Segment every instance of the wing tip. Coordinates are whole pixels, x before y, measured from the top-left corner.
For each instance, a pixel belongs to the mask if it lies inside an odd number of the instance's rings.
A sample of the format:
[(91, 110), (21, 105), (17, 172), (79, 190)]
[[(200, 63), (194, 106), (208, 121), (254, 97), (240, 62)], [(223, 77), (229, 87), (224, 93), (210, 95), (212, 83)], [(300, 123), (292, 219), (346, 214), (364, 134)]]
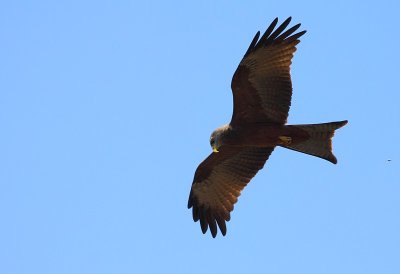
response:
[(292, 20), (292, 16), (287, 17), (275, 30), (275, 28), (278, 22), (278, 16), (273, 20), (260, 39), (258, 39), (260, 34), (259, 30), (256, 35), (253, 39), (248, 49), (245, 54), (246, 56), (251, 52), (262, 46), (267, 46), (275, 42), (283, 42), (281, 41), (291, 42), (297, 40), (298, 38), (306, 33), (306, 31), (302, 31), (298, 33), (292, 34), (301, 26), (301, 22), (297, 24), (286, 31), (285, 30)]
[(230, 220), (230, 214), (228, 213), (225, 218), (221, 217), (221, 214), (212, 212), (209, 208), (207, 209), (203, 206), (197, 206), (195, 201), (196, 200), (192, 199), (194, 202), (192, 206), (193, 211), (192, 213), (194, 222), (200, 221), (200, 225), (202, 233), (205, 234), (207, 233), (208, 229), (210, 229), (210, 232), (213, 238), (217, 238), (216, 237), (218, 233), (218, 228), (223, 236), (225, 236), (227, 232), (226, 222)]
[(282, 24), (283, 26), (285, 23), (288, 24), (291, 22), (292, 18), (292, 16), (290, 16), (286, 19), (285, 20)]

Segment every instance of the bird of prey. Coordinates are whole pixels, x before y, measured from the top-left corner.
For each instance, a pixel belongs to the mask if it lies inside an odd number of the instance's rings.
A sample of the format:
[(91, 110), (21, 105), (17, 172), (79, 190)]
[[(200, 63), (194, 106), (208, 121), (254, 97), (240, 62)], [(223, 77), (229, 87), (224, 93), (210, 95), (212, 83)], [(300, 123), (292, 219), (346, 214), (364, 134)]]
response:
[(319, 157), (336, 164), (337, 160), (332, 151), (332, 140), (335, 130), (345, 125), (348, 121), (342, 121), (318, 124), (286, 125), (289, 109), (291, 104), (292, 88), (290, 73), (290, 67), (292, 58), (300, 38), (306, 31), (296, 32), (300, 26), (300, 23), (286, 30), (291, 20), (290, 16), (277, 29), (278, 17), (273, 21), (262, 36), (257, 32), (233, 76), (231, 87), (233, 95), (233, 113), (230, 123), (217, 128), (211, 135), (210, 142), (213, 151), (198, 167), (195, 173), (188, 201), (188, 209), (192, 208), (193, 221), (200, 221), (202, 232), (206, 233), (209, 228), (213, 237), (217, 236), (217, 225), (224, 237), (226, 233), (226, 221), (230, 221), (230, 214), (243, 189), (263, 166), (276, 146), (282, 147)]

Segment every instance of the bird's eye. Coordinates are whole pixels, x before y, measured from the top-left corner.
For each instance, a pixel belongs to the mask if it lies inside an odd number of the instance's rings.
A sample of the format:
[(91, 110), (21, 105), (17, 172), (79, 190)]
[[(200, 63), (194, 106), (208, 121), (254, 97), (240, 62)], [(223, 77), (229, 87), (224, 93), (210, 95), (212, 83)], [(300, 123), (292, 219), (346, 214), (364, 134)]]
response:
[(214, 138), (213, 140), (212, 138), (210, 141), (211, 146), (213, 146), (215, 142)]

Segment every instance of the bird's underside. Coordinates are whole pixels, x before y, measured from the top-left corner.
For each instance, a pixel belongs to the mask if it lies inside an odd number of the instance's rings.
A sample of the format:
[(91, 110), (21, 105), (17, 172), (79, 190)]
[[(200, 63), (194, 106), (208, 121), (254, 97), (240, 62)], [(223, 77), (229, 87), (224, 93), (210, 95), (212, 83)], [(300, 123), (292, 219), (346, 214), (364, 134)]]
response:
[(303, 35), (306, 31), (296, 32), (300, 23), (286, 30), (291, 19), (290, 17), (275, 29), (278, 20), (275, 19), (260, 38), (260, 32), (257, 33), (239, 65), (233, 77), (231, 86), (234, 100), (234, 106), (231, 122), (215, 130), (211, 135), (210, 142), (213, 151), (198, 167), (195, 173), (189, 197), (188, 208), (192, 208), (194, 222), (200, 221), (201, 228), (203, 233), (210, 229), (212, 236), (217, 236), (217, 226), (224, 236), (226, 233), (226, 221), (230, 221), (230, 214), (242, 190), (263, 166), (276, 146), (280, 146), (318, 157), (334, 163), (338, 162), (332, 152), (332, 140), (335, 130), (345, 125), (348, 121), (343, 121), (318, 124), (286, 125), (289, 110), (291, 103), (292, 87), (290, 75), (291, 60), (299, 42), (298, 38)]
[(249, 124), (244, 127), (237, 128), (232, 126), (229, 126), (224, 136), (224, 145), (231, 146), (243, 146), (266, 147), (274, 147), (278, 145), (286, 146), (292, 144), (298, 144), (308, 139), (309, 135), (307, 131), (301, 129), (301, 127), (291, 125), (271, 124)]

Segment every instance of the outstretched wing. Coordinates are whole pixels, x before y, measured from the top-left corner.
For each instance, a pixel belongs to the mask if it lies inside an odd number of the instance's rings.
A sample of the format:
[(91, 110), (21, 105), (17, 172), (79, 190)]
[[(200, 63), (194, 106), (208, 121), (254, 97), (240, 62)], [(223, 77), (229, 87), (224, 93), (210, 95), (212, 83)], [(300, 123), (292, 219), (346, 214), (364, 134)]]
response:
[(193, 208), (193, 218), (196, 223), (199, 219), (202, 231), (205, 234), (209, 226), (213, 238), (217, 233), (217, 224), (224, 236), (226, 233), (226, 221), (230, 221), (230, 213), (233, 209), (242, 190), (248, 183), (264, 165), (269, 156), (273, 152), (274, 147), (261, 148), (257, 147), (240, 147), (222, 146), (218, 153), (213, 153), (200, 164), (195, 173), (194, 179), (189, 197), (188, 208)]
[(285, 31), (291, 20), (290, 16), (274, 31), (275, 26), (277, 25), (278, 19), (276, 18), (267, 29), (259, 40), (260, 32), (256, 34), (248, 49), (238, 67), (233, 77), (231, 85), (234, 99), (234, 109), (231, 124), (258, 123), (265, 123), (267, 122), (285, 124), (286, 123), (291, 102), (292, 90), (292, 86), (290, 74), (290, 66), (293, 55), (296, 50), (296, 46), (300, 41), (297, 39), (307, 31), (295, 32), (301, 26), (298, 24)]

